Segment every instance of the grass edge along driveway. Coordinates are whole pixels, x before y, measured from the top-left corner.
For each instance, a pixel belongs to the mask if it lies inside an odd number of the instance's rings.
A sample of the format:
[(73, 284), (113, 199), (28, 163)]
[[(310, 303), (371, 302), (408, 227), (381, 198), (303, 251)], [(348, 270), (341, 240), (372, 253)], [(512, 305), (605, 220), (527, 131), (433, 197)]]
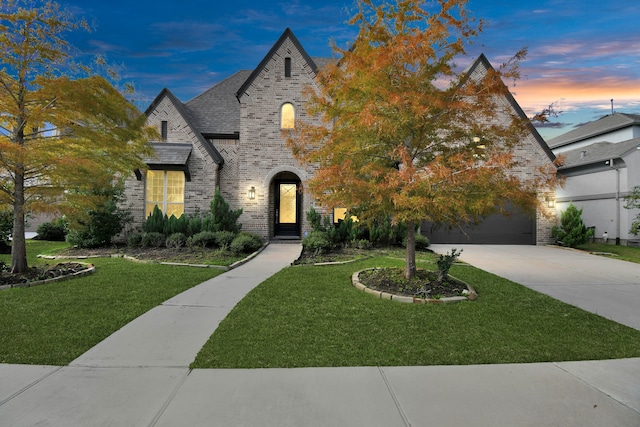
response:
[(350, 283), (351, 273), (373, 266), (401, 266), (402, 260), (378, 257), (343, 265), (289, 267), (271, 277), (248, 294), (222, 322), (192, 364), (192, 368), (282, 368), (338, 366), (397, 366), (522, 363), (640, 357), (640, 332), (569, 305), (515, 283), (469, 266), (455, 266), (451, 273), (473, 285), (480, 295), (477, 301), (447, 305), (417, 305), (377, 299), (354, 288)]

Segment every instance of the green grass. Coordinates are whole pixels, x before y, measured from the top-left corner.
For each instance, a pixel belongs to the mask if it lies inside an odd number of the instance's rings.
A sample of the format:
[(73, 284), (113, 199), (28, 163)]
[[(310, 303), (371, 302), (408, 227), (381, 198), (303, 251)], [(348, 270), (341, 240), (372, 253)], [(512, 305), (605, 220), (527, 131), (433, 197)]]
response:
[(579, 245), (578, 248), (579, 249), (591, 252), (599, 252), (616, 254), (615, 259), (625, 260), (631, 262), (640, 263), (640, 247), (597, 243), (588, 243), (583, 245)]
[[(135, 318), (173, 296), (221, 273), (220, 270), (136, 263), (122, 259), (91, 259), (96, 268), (96, 273), (81, 278), (30, 288), (19, 288), (0, 291), (0, 363), (65, 365)], [(34, 258), (39, 253), (53, 253), (67, 245), (63, 243), (28, 241), (29, 264), (53, 262)], [(0, 259), (9, 262), (11, 256), (1, 255)]]
[(452, 274), (472, 284), (479, 293), (479, 300), (449, 305), (415, 305), (377, 299), (352, 287), (350, 277), (353, 272), (367, 267), (401, 265), (401, 260), (386, 258), (373, 258), (339, 266), (304, 266), (288, 268), (271, 277), (246, 296), (221, 323), (191, 366), (195, 368), (255, 368), (337, 366), (389, 366), (513, 363), (640, 357), (640, 332), (563, 303), (514, 283), (469, 266), (454, 266)]

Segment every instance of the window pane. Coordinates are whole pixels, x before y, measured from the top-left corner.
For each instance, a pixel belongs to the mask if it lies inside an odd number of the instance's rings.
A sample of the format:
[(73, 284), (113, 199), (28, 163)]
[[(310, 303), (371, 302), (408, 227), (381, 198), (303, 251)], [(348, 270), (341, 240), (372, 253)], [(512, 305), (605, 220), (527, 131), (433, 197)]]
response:
[(280, 184), (280, 214), (279, 223), (296, 223), (296, 193), (297, 191), (296, 184)]
[(338, 223), (340, 219), (341, 220), (344, 220), (346, 216), (346, 213), (347, 209), (345, 208), (335, 208), (334, 211), (334, 223)]
[(164, 171), (147, 170), (146, 195), (146, 199), (147, 203), (154, 204), (158, 204), (161, 208), (163, 203), (164, 181)]
[(293, 104), (289, 103), (282, 104), (281, 113), (281, 128), (286, 129), (293, 129), (295, 126), (295, 113)]
[(184, 203), (184, 173), (180, 171), (167, 171), (167, 196), (166, 201), (169, 203)]
[(184, 213), (184, 205), (182, 204), (167, 204), (167, 211), (166, 213), (168, 217), (171, 217), (171, 215), (175, 215), (177, 219), (178, 218)]

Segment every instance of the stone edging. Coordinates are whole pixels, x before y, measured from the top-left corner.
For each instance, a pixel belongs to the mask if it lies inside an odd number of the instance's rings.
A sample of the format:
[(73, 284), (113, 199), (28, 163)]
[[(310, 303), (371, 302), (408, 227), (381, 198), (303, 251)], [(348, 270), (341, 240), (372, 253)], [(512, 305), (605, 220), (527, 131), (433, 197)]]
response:
[(0, 285), (0, 290), (15, 288), (22, 288), (38, 286), (71, 279), (94, 273), (95, 271), (95, 267), (93, 264), (83, 263), (79, 262), (79, 264), (83, 264), (87, 266), (87, 269), (68, 275), (42, 280), (15, 284), (5, 285)]
[(352, 283), (354, 287), (366, 293), (371, 294), (381, 299), (385, 299), (405, 303), (430, 304), (442, 304), (453, 303), (470, 300), (471, 301), (477, 299), (478, 295), (473, 287), (462, 280), (455, 278), (460, 282), (465, 284), (469, 293), (468, 295), (455, 297), (446, 297), (438, 299), (424, 298), (405, 296), (397, 295), (375, 290), (367, 287), (360, 282), (359, 275), (362, 271), (371, 270), (376, 268), (370, 268), (353, 273), (352, 278)]

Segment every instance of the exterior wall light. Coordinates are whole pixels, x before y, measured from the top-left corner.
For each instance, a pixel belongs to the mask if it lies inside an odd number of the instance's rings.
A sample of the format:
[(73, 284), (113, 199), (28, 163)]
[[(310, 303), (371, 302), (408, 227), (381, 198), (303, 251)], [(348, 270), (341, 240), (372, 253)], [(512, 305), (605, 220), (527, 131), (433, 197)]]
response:
[(546, 197), (547, 206), (550, 208), (554, 208), (555, 206), (555, 199), (554, 199), (551, 197)]
[(248, 195), (250, 200), (254, 200), (255, 198), (255, 188), (253, 185), (249, 190), (249, 191)]

